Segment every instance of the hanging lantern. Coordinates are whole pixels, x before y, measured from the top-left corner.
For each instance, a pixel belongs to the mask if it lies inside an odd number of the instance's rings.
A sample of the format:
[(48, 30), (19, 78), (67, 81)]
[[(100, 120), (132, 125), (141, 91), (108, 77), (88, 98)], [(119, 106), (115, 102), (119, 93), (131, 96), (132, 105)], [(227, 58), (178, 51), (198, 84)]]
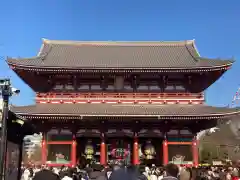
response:
[(144, 153), (146, 157), (145, 158), (149, 160), (152, 159), (154, 159), (156, 154), (155, 148), (152, 144), (151, 141), (147, 141), (147, 143), (144, 150)]
[(94, 155), (94, 148), (91, 142), (91, 141), (90, 139), (87, 143), (87, 145), (85, 147), (85, 152), (84, 150), (86, 157), (86, 159), (88, 159), (92, 160)]
[(127, 157), (128, 153), (128, 151), (124, 148), (116, 148), (113, 153), (115, 158), (118, 159), (125, 159)]

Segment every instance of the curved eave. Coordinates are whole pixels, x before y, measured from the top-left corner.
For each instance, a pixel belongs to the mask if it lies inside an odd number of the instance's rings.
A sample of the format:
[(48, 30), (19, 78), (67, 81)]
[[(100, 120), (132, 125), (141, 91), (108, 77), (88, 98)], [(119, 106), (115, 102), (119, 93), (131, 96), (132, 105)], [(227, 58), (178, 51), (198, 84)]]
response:
[(45, 44), (49, 44), (66, 45), (102, 45), (119, 46), (123, 45), (136, 46), (160, 46), (164, 45), (164, 46), (168, 45), (169, 46), (180, 45), (184, 46), (185, 45), (194, 45), (195, 41), (195, 39), (191, 40), (187, 40), (171, 41), (114, 41), (110, 40), (106, 41), (84, 41), (66, 40), (54, 40), (43, 38), (42, 39), (43, 45)]
[(34, 114), (28, 113), (14, 112), (17, 114), (25, 118), (44, 120), (45, 119), (78, 119), (82, 120), (85, 118), (92, 117), (103, 118), (103, 119), (107, 117), (110, 118), (115, 118), (113, 117), (120, 118), (118, 117), (131, 118), (135, 117), (144, 118), (148, 118), (146, 117), (162, 120), (172, 119), (177, 120), (189, 120), (218, 119), (226, 119), (234, 117), (240, 115), (240, 109), (239, 111), (228, 113), (211, 114), (193, 115), (148, 115), (150, 114), (144, 115), (128, 114), (124, 115), (120, 114), (96, 114), (98, 115), (90, 114)]
[(233, 62), (227, 63), (229, 64), (224, 64), (216, 66), (190, 67), (168, 67), (150, 68), (152, 67), (146, 68), (136, 68), (138, 67), (130, 68), (126, 68), (106, 67), (108, 68), (101, 67), (97, 68), (87, 67), (82, 68), (80, 67), (76, 68), (68, 67), (51, 67), (37, 66), (23, 65), (16, 62), (15, 63), (7, 61), (7, 62), (11, 69), (16, 70), (14, 69), (28, 70), (26, 71), (51, 72), (185, 72), (207, 72), (223, 70), (227, 70), (232, 66)]
[[(39, 133), (39, 131), (37, 131), (37, 129), (34, 124), (33, 124), (25, 118), (19, 114), (15, 113), (11, 111), (9, 111), (9, 116), (12, 121), (11, 120), (11, 125), (16, 124), (20, 125), (19, 126), (19, 129), (20, 127), (23, 134), (24, 132), (24, 135), (30, 135), (35, 133)], [(24, 122), (23, 124), (15, 123), (14, 120), (18, 120), (19, 119)], [(11, 130), (11, 127), (10, 128)]]
[(230, 117), (237, 116), (240, 114), (240, 109), (238, 108), (215, 107), (204, 105), (159, 105), (147, 104), (149, 105), (121, 104), (116, 105), (108, 104), (94, 104), (88, 103), (86, 104), (38, 104), (27, 106), (11, 107), (12, 111), (24, 117), (29, 117), (37, 119), (47, 119), (51, 118), (66, 119), (87, 119), (93, 117), (98, 118), (112, 118), (116, 117), (133, 118), (135, 117), (140, 118), (168, 119), (177, 119), (181, 120), (186, 119), (200, 119), (198, 120), (207, 119), (222, 119)]

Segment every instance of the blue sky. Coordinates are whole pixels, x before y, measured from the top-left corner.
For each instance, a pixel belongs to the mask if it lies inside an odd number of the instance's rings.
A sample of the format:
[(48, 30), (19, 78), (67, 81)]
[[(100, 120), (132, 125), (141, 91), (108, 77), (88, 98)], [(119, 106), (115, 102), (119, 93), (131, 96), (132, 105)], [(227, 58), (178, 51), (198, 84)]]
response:
[(10, 77), (15, 87), (21, 89), (21, 95), (12, 98), (12, 103), (19, 105), (26, 105), (34, 103), (34, 92), (5, 65), (4, 57), (8, 56), (15, 57), (28, 57), (35, 56), (39, 51), (41, 44), (41, 38), (69, 40), (112, 40), (129, 41), (133, 40), (142, 41), (149, 40), (153, 41), (164, 40), (182, 40), (195, 39), (197, 47), (200, 52), (201, 56), (213, 58), (230, 58), (234, 57), (237, 60), (230, 71), (225, 73), (223, 77), (208, 89), (206, 94), (208, 104), (216, 106), (224, 106), (230, 103), (240, 83), (240, 34), (240, 0), (234, 0), (223, 1), (209, 0), (194, 1), (190, 0), (119, 0), (41, 0), (40, 1), (28, 0), (21, 1), (16, 0), (1, 0), (0, 5), (0, 77)]

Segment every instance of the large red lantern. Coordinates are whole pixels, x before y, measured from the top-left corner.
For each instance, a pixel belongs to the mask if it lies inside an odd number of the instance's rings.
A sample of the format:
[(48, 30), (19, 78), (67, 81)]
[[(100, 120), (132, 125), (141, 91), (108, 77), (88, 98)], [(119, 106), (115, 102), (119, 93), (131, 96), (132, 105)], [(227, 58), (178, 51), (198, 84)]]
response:
[(116, 148), (112, 150), (111, 154), (114, 158), (119, 159), (125, 159), (128, 155), (129, 154), (128, 150), (127, 150), (124, 148)]

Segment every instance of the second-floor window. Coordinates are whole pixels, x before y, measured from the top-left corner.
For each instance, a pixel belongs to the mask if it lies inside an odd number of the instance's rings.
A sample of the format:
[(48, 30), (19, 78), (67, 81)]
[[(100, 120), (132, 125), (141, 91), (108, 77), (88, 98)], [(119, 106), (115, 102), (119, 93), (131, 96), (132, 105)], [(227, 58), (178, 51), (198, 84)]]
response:
[[(66, 84), (57, 82), (53, 88), (53, 91), (63, 91), (65, 92), (84, 91), (88, 92), (93, 91), (111, 92), (115, 91), (124, 92), (152, 92), (161, 92), (161, 89), (158, 83), (159, 82), (150, 81), (149, 79), (149, 82), (140, 82), (137, 87), (135, 91), (134, 90), (130, 82), (125, 81), (123, 89), (116, 90), (116, 89), (113, 82), (108, 82), (108, 83), (105, 87), (105, 88), (101, 86), (100, 82), (100, 80), (98, 84), (97, 82), (91, 83), (91, 81), (77, 84), (76, 88), (73, 84), (69, 83)], [(184, 85), (178, 82), (169, 82), (165, 87), (165, 88), (164, 92), (168, 93), (173, 92), (185, 92), (185, 88)]]

